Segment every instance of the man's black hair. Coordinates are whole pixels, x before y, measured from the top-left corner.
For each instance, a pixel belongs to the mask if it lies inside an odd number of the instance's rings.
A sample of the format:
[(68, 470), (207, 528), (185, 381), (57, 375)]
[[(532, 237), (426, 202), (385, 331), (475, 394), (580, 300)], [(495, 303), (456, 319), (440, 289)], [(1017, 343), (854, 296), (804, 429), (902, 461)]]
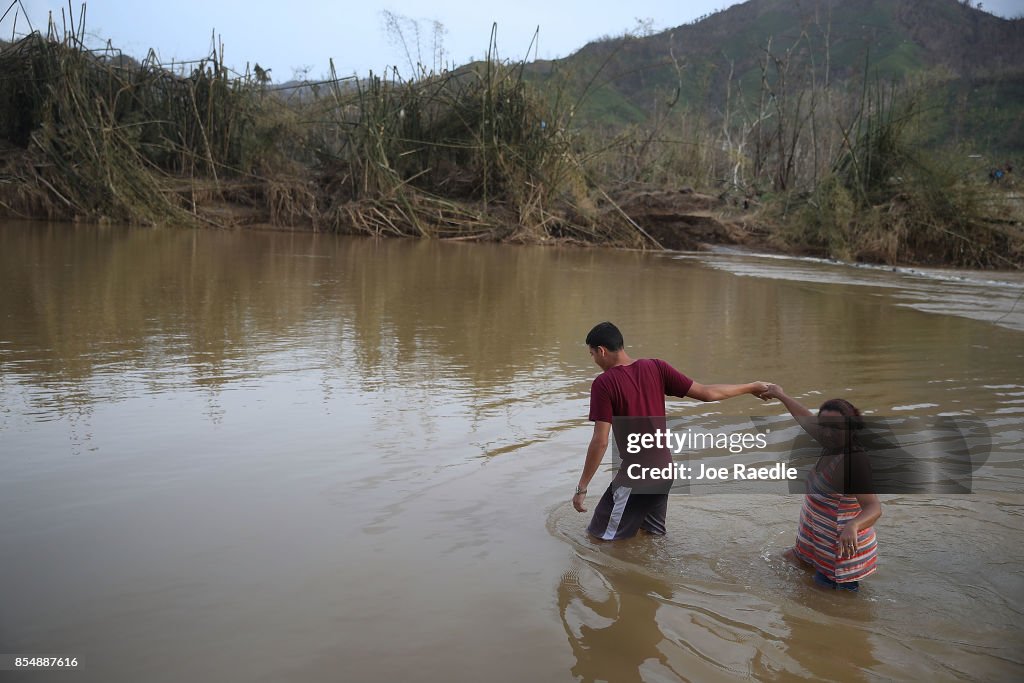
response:
[(610, 322), (605, 321), (600, 323), (593, 327), (586, 338), (586, 344), (592, 348), (596, 348), (602, 346), (612, 353), (623, 349), (624, 345), (623, 336), (617, 327)]

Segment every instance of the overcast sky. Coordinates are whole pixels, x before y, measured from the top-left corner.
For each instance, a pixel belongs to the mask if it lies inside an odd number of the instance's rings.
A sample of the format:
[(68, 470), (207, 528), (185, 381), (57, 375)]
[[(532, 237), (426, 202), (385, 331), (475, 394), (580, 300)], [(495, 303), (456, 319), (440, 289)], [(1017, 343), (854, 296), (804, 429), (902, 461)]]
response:
[[(677, 26), (736, 3), (729, 0), (514, 0), (503, 2), (480, 0), (366, 0), (362, 2), (317, 0), (287, 0), (278, 3), (259, 0), (88, 0), (85, 25), (90, 45), (101, 45), (109, 38), (115, 46), (140, 59), (153, 47), (162, 61), (197, 59), (208, 54), (214, 29), (224, 44), (226, 63), (241, 72), (248, 61), (271, 69), (274, 82), (286, 81), (305, 68), (312, 79), (326, 73), (331, 57), (340, 75), (378, 73), (391, 64), (408, 73), (409, 58), (393, 32), (386, 29), (385, 11), (399, 17), (412, 59), (433, 67), (433, 23), (438, 22), (445, 30), (440, 42), (446, 64), (462, 64), (485, 55), (492, 24), (497, 22), (499, 55), (510, 60), (525, 57), (535, 30), (539, 27), (539, 40), (529, 57), (550, 58), (566, 56), (596, 38), (637, 30), (639, 19), (657, 31)], [(60, 26), (62, 7), (67, 15), (69, 3), (56, 0), (14, 0), (14, 9), (0, 24), (0, 31), (6, 39), (27, 29), (25, 14), (36, 29), (44, 30), (51, 11)], [(1004, 16), (1024, 15), (1024, 0), (983, 0), (983, 9)], [(76, 20), (81, 7), (81, 0), (72, 0)], [(420, 28), (419, 55), (416, 48), (415, 25)], [(12, 0), (0, 0), (0, 9), (6, 10)]]

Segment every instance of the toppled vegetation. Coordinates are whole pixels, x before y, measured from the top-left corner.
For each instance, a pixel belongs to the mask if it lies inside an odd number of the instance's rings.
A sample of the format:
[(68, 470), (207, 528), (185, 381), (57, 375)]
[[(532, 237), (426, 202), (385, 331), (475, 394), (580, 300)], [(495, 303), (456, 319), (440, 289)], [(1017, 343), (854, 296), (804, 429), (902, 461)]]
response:
[(422, 70), (416, 79), (403, 79), (396, 70), (364, 79), (332, 77), (294, 89), (274, 89), (260, 67), (241, 75), (230, 72), (219, 52), (171, 71), (151, 53), (139, 64), (112, 49), (87, 51), (78, 33), (59, 35), (52, 29), (46, 36), (37, 32), (0, 48), (0, 211), (12, 216), (100, 222), (265, 227), (452, 239), (591, 243), (640, 248), (698, 248), (707, 243), (732, 243), (853, 260), (1019, 268), (1024, 262), (1020, 196), (965, 169), (963, 157), (925, 155), (912, 136), (922, 103), (913, 93), (864, 84), (860, 93), (837, 87), (789, 59), (800, 50), (763, 53), (761, 86), (726, 93), (724, 110), (712, 117), (697, 106), (677, 105), (679, 91), (648, 124), (614, 132), (574, 123), (578, 98), (567, 96), (566, 80), (526, 78), (526, 64), (501, 61), (491, 50), (484, 61), (453, 71)]
[(638, 247), (654, 244), (621, 213), (591, 202), (592, 187), (574, 155), (565, 117), (522, 80), (520, 67), (489, 58), (475, 67), (405, 81), (395, 72), (362, 80), (333, 78), (312, 86), (313, 97), (291, 99), (269, 88), (263, 74), (231, 75), (218, 54), (190, 65), (189, 75), (175, 75), (157, 63), (153, 53), (137, 67), (126, 67), (114, 54), (90, 52), (69, 37), (59, 40), (35, 33), (0, 50), (0, 135), (9, 145), (4, 153), (0, 204), (11, 215), (70, 220), (217, 225), (256, 224), (361, 233), (473, 239), (543, 240), (552, 238)]

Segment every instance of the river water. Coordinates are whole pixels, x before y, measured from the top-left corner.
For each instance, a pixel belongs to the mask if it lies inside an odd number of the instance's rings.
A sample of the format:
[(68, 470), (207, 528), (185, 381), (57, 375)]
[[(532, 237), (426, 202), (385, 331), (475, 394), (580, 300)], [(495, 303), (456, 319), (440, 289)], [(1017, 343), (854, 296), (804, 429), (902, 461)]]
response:
[[(0, 587), (0, 653), (77, 657), (76, 670), (0, 673), (0, 681), (675, 681), (830, 679), (1020, 680), (1024, 675), (1024, 279), (1017, 274), (905, 272), (737, 254), (651, 254), (604, 250), (359, 239), (310, 234), (160, 230), (0, 223)], [(974, 475), (971, 495), (883, 495), (879, 569), (856, 595), (822, 591), (780, 555), (792, 542), (802, 496), (771, 493), (671, 496), (667, 535), (602, 545), (586, 538), (587, 520), (569, 505), (589, 440), (588, 391), (597, 372), (582, 341), (592, 325), (606, 318), (621, 326), (633, 357), (662, 357), (702, 383), (774, 380), (810, 406), (840, 395), (874, 415), (966, 415), (986, 422), (992, 450)], [(698, 421), (764, 415), (786, 424), (783, 407), (746, 396), (715, 404), (672, 399), (668, 413)], [(606, 466), (591, 485), (590, 507), (612, 475)]]

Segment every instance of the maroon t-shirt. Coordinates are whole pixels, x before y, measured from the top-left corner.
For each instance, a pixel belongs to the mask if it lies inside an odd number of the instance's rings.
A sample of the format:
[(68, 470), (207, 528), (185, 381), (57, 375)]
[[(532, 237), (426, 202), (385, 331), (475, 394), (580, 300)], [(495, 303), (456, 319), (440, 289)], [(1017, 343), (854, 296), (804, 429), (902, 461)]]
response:
[(605, 371), (595, 379), (592, 385), (589, 420), (611, 423), (614, 416), (648, 417), (666, 417), (664, 395), (685, 397), (694, 381), (660, 359), (639, 359), (630, 364), (615, 366)]
[(627, 444), (630, 433), (652, 433), (666, 427), (665, 395), (685, 397), (694, 382), (661, 359), (639, 359), (628, 365), (615, 366), (605, 371), (594, 380), (591, 390), (590, 420), (612, 423), (614, 417), (648, 418), (620, 421), (613, 429), (617, 455), (621, 460), (619, 471), (612, 484), (629, 486), (639, 493), (653, 486), (648, 492), (667, 492), (666, 482), (629, 479), (629, 465), (636, 463), (644, 467), (662, 467), (672, 462), (672, 456), (666, 448), (645, 448), (635, 453), (628, 453)]

